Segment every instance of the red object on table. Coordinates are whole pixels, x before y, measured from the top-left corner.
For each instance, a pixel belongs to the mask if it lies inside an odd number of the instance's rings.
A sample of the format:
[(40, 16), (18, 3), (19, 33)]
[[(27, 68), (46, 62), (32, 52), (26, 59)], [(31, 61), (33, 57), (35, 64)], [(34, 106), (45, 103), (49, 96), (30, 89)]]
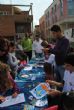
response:
[(58, 110), (58, 105), (55, 105), (46, 109), (43, 110)]
[(28, 63), (24, 60), (23, 62), (22, 60), (20, 64), (25, 65)]

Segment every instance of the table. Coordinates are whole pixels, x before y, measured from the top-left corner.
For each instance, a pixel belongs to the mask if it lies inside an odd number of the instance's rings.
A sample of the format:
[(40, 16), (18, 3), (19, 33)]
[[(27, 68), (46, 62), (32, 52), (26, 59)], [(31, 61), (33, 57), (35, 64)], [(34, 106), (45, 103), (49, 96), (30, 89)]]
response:
[[(13, 110), (11, 109), (16, 110), (24, 110), (24, 105), (29, 104), (34, 106), (34, 110), (41, 110), (47, 106), (46, 104), (44, 107), (37, 107), (33, 105), (35, 105), (35, 101), (37, 101), (32, 95), (29, 91), (35, 87), (37, 86), (35, 85), (39, 85), (38, 84), (45, 81), (45, 74), (43, 70), (43, 67), (39, 64), (43, 63), (43, 60), (40, 60), (32, 59), (27, 66), (32, 66), (32, 70), (20, 70), (22, 71), (18, 74), (17, 75), (15, 79), (15, 80), (17, 84), (20, 89), (20, 91), (22, 94), (23, 92), (26, 100), (26, 102), (24, 103), (18, 104), (13, 106), (2, 108), (0, 108), (0, 110)], [(24, 74), (25, 72), (28, 76), (29, 75), (30, 78), (26, 80), (27, 79), (21, 78), (21, 74)], [(46, 97), (45, 97), (40, 100), (46, 100)]]

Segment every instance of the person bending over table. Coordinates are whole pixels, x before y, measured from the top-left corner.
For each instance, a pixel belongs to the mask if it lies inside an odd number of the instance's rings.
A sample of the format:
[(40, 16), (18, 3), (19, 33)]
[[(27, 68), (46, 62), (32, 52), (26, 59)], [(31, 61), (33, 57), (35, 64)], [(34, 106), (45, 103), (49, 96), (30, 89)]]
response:
[(72, 92), (74, 95), (74, 54), (68, 54), (65, 59), (65, 71), (63, 81), (63, 83), (61, 83), (54, 81), (50, 80), (46, 80), (46, 82), (47, 82), (51, 85), (62, 86), (63, 87), (63, 91), (62, 92), (52, 89), (49, 91), (48, 92), (49, 96), (48, 94), (48, 105), (51, 106), (57, 104), (59, 105), (59, 110), (64, 110), (63, 105), (63, 104), (67, 105), (67, 110), (70, 110), (71, 107), (73, 108), (71, 110), (74, 110), (74, 106), (73, 101), (74, 103), (74, 99), (72, 96), (72, 100), (70, 97), (68, 97)]
[(12, 95), (13, 98), (17, 96), (20, 91), (19, 90), (16, 84), (12, 78), (10, 74), (10, 70), (8, 66), (9, 65), (3, 64), (5, 63), (0, 62), (0, 103), (4, 101), (5, 101), (5, 97), (11, 95)]

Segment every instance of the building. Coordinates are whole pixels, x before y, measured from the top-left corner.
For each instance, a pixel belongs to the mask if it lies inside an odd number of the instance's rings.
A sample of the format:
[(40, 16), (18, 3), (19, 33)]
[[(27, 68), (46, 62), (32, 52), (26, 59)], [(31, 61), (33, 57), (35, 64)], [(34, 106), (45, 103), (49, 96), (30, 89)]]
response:
[(45, 34), (45, 16), (44, 15), (39, 19), (40, 31), (41, 35), (43, 38), (46, 37)]
[(40, 25), (35, 25), (34, 33), (34, 37), (35, 35), (39, 35), (40, 38)]
[[(24, 33), (29, 32), (31, 32), (32, 26), (31, 28), (32, 24), (33, 18), (32, 12), (30, 15), (29, 13), (30, 9), (27, 11), (22, 11), (22, 7), (21, 5), (4, 5), (0, 4), (0, 36), (5, 37), (9, 37), (7, 38), (13, 39), (16, 37), (14, 36), (19, 36), (20, 37), (24, 35)], [(30, 4), (29, 7), (31, 8)], [(24, 5), (23, 5), (24, 7), (26, 6)], [(19, 8), (20, 6), (21, 8)]]
[(46, 9), (44, 14), (45, 14), (46, 28), (45, 32), (46, 30), (46, 36), (50, 36), (50, 29), (53, 24), (57, 24), (61, 26), (63, 33), (66, 29), (73, 28), (74, 28), (74, 0), (53, 0), (53, 3)]

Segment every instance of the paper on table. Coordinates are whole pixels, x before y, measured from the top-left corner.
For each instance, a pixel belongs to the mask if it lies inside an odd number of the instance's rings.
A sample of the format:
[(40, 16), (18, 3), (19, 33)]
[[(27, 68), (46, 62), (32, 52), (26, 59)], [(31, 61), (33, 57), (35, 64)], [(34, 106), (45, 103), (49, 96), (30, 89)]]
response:
[(48, 101), (46, 99), (44, 100), (37, 100), (37, 103), (36, 101), (35, 106), (40, 107), (44, 107), (42, 106), (48, 105)]
[(28, 78), (29, 76), (30, 75), (22, 74), (21, 77), (24, 78)]
[(35, 88), (30, 91), (32, 94), (36, 99), (40, 99), (46, 95), (48, 90), (50, 90), (50, 86), (46, 83), (40, 83), (40, 84), (35, 87)]
[(28, 65), (29, 66), (25, 66), (24, 69), (24, 70), (28, 71), (32, 70), (32, 66)]
[(2, 104), (1, 102), (0, 107), (5, 107), (13, 105), (20, 103), (25, 102), (25, 98), (23, 93), (19, 94), (18, 95), (16, 98), (12, 98), (12, 96), (10, 96), (6, 97), (6, 99)]

